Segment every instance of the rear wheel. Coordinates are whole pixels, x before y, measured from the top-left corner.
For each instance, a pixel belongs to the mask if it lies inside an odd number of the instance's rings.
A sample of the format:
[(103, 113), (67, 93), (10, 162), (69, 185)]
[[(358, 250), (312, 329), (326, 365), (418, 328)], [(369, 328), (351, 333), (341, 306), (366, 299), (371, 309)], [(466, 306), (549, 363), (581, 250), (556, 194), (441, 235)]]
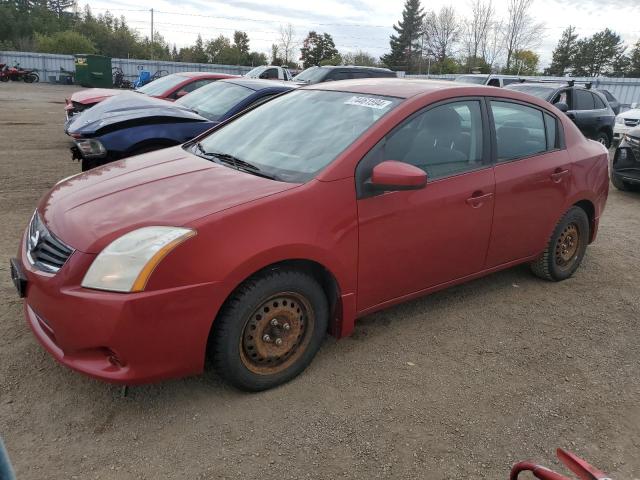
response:
[(584, 210), (579, 207), (574, 206), (566, 212), (556, 227), (545, 250), (535, 261), (531, 262), (531, 266), (533, 273), (541, 278), (552, 281), (560, 281), (569, 278), (578, 268), (585, 254), (590, 232), (588, 218)]
[(260, 274), (245, 282), (226, 303), (215, 322), (211, 342), (214, 365), (219, 374), (237, 388), (250, 391), (258, 391), (271, 388), (291, 380), (305, 369), (315, 356), (324, 338), (328, 324), (328, 303), (322, 287), (312, 276), (295, 269), (274, 270)]
[(597, 141), (606, 147), (607, 149), (610, 148), (611, 142), (611, 140), (607, 132), (603, 131), (602, 131), (600, 132), (599, 132), (595, 139)]
[(36, 73), (32, 72), (30, 73), (25, 74), (23, 78), (24, 82), (28, 83), (32, 83), (36, 82), (36, 84), (39, 80), (39, 76)]

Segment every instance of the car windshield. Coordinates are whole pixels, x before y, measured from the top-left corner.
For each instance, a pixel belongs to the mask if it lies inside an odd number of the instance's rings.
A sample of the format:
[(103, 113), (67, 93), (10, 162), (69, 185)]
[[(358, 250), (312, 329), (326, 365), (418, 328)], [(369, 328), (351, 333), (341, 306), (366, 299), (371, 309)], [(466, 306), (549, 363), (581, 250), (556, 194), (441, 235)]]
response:
[(167, 75), (151, 82), (136, 90), (138, 92), (151, 96), (156, 96), (161, 95), (174, 88), (179, 84), (185, 81), (187, 77), (177, 74), (170, 74), (172, 75)]
[(514, 84), (504, 87), (507, 89), (513, 90), (529, 94), (548, 101), (553, 94), (556, 88), (547, 86), (536, 85), (518, 84)]
[(300, 81), (308, 83), (316, 83), (321, 81), (324, 77), (326, 73), (326, 69), (316, 66), (307, 69), (297, 75), (292, 79), (295, 81)]
[(315, 90), (298, 90), (279, 97), (246, 113), (202, 140), (199, 145), (201, 151), (233, 157), (256, 167), (261, 171), (283, 181), (302, 182), (309, 180), (330, 163), (368, 128), (402, 101), (398, 98), (342, 92)]
[(254, 68), (248, 72), (244, 75), (245, 77), (254, 78), (259, 78), (260, 74), (268, 67), (264, 66), (259, 66)]
[(212, 121), (218, 120), (233, 107), (240, 102), (254, 93), (254, 90), (233, 83), (222, 81), (218, 81), (205, 86), (179, 99), (175, 103), (195, 111), (200, 115)]
[(486, 81), (488, 77), (486, 76), (482, 76), (462, 75), (464, 76), (459, 76), (455, 78), (455, 81), (458, 82), (474, 84), (484, 84)]

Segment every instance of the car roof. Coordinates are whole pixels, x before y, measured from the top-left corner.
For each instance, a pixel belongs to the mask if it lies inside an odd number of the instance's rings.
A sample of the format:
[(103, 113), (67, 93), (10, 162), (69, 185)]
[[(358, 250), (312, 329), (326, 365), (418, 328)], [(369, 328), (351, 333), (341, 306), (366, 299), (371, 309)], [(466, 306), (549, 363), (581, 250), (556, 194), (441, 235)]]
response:
[(329, 69), (346, 69), (363, 70), (378, 71), (387, 72), (391, 72), (393, 71), (387, 68), (375, 67), (364, 66), (348, 65), (327, 65), (323, 66), (318, 66), (318, 68)]
[[(456, 83), (451, 81), (441, 80), (413, 79), (399, 78), (369, 78), (371, 79), (351, 80), (347, 80), (327, 82), (301, 87), (303, 89), (335, 91), (339, 91), (375, 95), (389, 96), (401, 98), (408, 98), (417, 95), (445, 89), (467, 89), (472, 88), (468, 84)], [(478, 85), (473, 87), (479, 89), (487, 89), (492, 92), (495, 91), (495, 87), (489, 87)]]
[(266, 89), (285, 90), (296, 88), (298, 85), (294, 83), (290, 82), (274, 80), (260, 79), (241, 77), (235, 77), (221, 80), (223, 82), (232, 83), (257, 91)]
[(234, 75), (214, 72), (176, 72), (176, 75), (191, 78), (232, 78), (236, 76)]

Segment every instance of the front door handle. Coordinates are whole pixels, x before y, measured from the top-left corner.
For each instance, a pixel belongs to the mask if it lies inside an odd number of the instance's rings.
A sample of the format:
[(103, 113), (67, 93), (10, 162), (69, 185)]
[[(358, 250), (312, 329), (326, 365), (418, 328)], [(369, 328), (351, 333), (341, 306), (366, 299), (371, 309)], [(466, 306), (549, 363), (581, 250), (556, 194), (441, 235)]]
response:
[(474, 194), (466, 200), (466, 203), (473, 208), (479, 208), (488, 200), (493, 196), (493, 193), (488, 193), (484, 194), (481, 192), (474, 192)]
[(556, 170), (555, 172), (550, 175), (552, 181), (556, 183), (560, 183), (564, 177), (568, 175), (569, 174), (569, 170)]

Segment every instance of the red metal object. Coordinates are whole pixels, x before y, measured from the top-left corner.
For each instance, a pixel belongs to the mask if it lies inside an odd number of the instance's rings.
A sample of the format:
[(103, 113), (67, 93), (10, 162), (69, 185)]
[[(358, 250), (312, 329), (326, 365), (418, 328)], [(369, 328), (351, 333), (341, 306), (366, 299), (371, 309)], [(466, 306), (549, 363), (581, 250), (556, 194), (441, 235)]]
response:
[[(112, 96), (119, 94), (123, 90), (115, 89), (91, 88), (73, 93), (70, 98), (65, 98), (65, 111), (68, 115), (78, 105), (88, 108)], [(236, 75), (202, 72), (182, 72), (178, 75), (185, 77), (183, 81), (174, 85), (169, 89), (153, 97), (171, 101), (177, 100), (176, 94), (192, 83), (201, 80), (211, 79), (215, 80), (236, 77)]]
[[(534, 259), (542, 252), (558, 219), (577, 201), (592, 207), (592, 241), (608, 192), (608, 157), (601, 145), (586, 139), (568, 118), (545, 102), (517, 92), (493, 88), (408, 80), (373, 79), (354, 82), (331, 82), (311, 87), (315, 90), (338, 90), (398, 97), (405, 99), (364, 133), (313, 179), (301, 184), (274, 181), (203, 160), (178, 146), (119, 161), (58, 183), (40, 202), (37, 210), (47, 228), (76, 251), (56, 275), (36, 270), (27, 260), (24, 240), (19, 255), (28, 283), (25, 302), (26, 317), (37, 338), (58, 361), (81, 372), (111, 382), (135, 384), (202, 372), (208, 335), (219, 309), (239, 284), (263, 268), (287, 260), (303, 260), (321, 266), (335, 282), (337, 297), (330, 330), (337, 338), (351, 334), (356, 318), (392, 305)], [(354, 172), (357, 164), (386, 134), (415, 112), (436, 102), (469, 96), (499, 97), (533, 103), (555, 114), (564, 128), (566, 149), (436, 180), (419, 190), (396, 191), (362, 199), (356, 198)], [(154, 225), (185, 226), (198, 233), (177, 247), (156, 266), (143, 292), (122, 294), (86, 289), (79, 285), (96, 255), (118, 237), (137, 228)], [(571, 170), (569, 181), (553, 182), (551, 175), (559, 168)]]
[[(610, 480), (608, 475), (592, 466), (584, 460), (572, 453), (559, 448), (556, 451), (558, 457), (567, 468), (577, 475), (580, 480)], [(535, 477), (541, 480), (571, 480), (571, 479), (540, 465), (535, 464), (529, 461), (521, 462), (514, 465), (511, 471), (510, 480), (517, 480), (520, 473), (528, 471), (532, 473)]]

